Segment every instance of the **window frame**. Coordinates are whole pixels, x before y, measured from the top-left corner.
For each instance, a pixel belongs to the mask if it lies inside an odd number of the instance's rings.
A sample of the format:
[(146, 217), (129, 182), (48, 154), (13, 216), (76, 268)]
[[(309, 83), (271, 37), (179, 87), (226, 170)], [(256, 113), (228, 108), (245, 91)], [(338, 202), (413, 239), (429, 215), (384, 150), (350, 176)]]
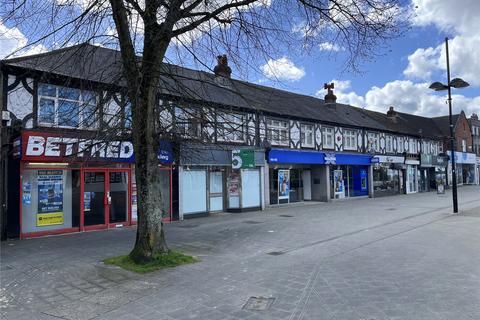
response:
[[(201, 117), (201, 110), (195, 107), (187, 106), (174, 105), (174, 109), (173, 111), (174, 115), (175, 129), (175, 133), (179, 135), (184, 138), (193, 139), (202, 139), (202, 121), (198, 119)], [(192, 135), (190, 131), (190, 126), (195, 129), (195, 134)], [(180, 114), (186, 115), (184, 119), (179, 117)], [(179, 128), (184, 128), (183, 130), (179, 130)]]
[[(99, 129), (100, 119), (99, 100), (98, 93), (93, 90), (88, 90), (40, 82), (37, 88), (37, 111), (36, 109), (37, 125), (45, 127), (52, 127), (74, 129), (96, 130)], [(74, 126), (59, 124), (60, 115), (59, 114), (60, 103), (64, 101), (78, 104), (78, 124)], [(41, 121), (41, 101), (44, 100), (53, 101), (53, 123)], [(60, 97), (59, 93), (61, 88), (78, 91), (78, 100)], [(55, 96), (45, 95), (40, 93), (40, 86), (50, 86), (54, 88), (55, 92)], [(89, 107), (93, 107), (95, 120), (90, 123), (85, 123), (86, 119), (92, 115), (90, 114), (86, 115), (86, 111)], [(90, 103), (83, 98), (88, 94), (87, 93), (93, 97), (94, 103)]]
[(388, 135), (388, 133), (385, 137), (385, 152), (388, 153), (394, 153), (394, 140), (392, 135)]
[[(314, 124), (310, 123), (302, 123), (304, 122), (300, 123), (300, 144), (302, 148), (315, 148), (315, 128)], [(311, 135), (311, 144), (306, 143), (306, 133), (309, 131)], [(311, 127), (311, 130), (309, 130), (303, 129), (307, 127)]]
[[(267, 118), (266, 125), (266, 133), (267, 139), (272, 145), (285, 146), (289, 146), (290, 136), (290, 130), (289, 121), (287, 120), (283, 120), (275, 118)], [(282, 135), (280, 131), (285, 131), (285, 140), (281, 140)], [(274, 136), (273, 131), (278, 131), (276, 135), (278, 139), (274, 139)], [(283, 123), (287, 125), (284, 127), (279, 125)], [(277, 126), (272, 124), (273, 122), (277, 122)]]
[[(373, 150), (371, 151), (379, 152), (380, 150), (380, 140), (379, 133), (377, 132), (367, 132), (367, 141), (368, 151)], [(372, 149), (370, 146), (372, 136), (373, 138), (374, 146)]]
[[(217, 141), (245, 143), (246, 139), (246, 130), (247, 122), (246, 124), (247, 115), (243, 113), (231, 112), (221, 111), (217, 111), (216, 116), (216, 133)], [(231, 128), (225, 128), (225, 124), (229, 124), (228, 123), (232, 124)], [(223, 116), (227, 121), (221, 121), (218, 118)], [(230, 132), (225, 133), (224, 130), (230, 130)], [(238, 125), (240, 130), (234, 128)], [(237, 136), (241, 136), (241, 138), (237, 140)], [(239, 119), (241, 121), (235, 121)], [(233, 138), (229, 138), (230, 135)], [(233, 119), (233, 121), (228, 121)]]
[[(343, 142), (344, 150), (356, 150), (357, 148), (358, 141), (357, 140), (357, 131), (353, 129), (344, 129), (343, 132)], [(350, 140), (350, 142), (353, 142), (353, 145), (349, 146), (346, 142)]]
[[(322, 126), (321, 130), (322, 134), (322, 148), (325, 149), (334, 149), (335, 145), (335, 138), (334, 127), (328, 126)], [(327, 135), (330, 136), (331, 136), (331, 145), (327, 144)], [(331, 132), (327, 132), (327, 130), (331, 130)]]

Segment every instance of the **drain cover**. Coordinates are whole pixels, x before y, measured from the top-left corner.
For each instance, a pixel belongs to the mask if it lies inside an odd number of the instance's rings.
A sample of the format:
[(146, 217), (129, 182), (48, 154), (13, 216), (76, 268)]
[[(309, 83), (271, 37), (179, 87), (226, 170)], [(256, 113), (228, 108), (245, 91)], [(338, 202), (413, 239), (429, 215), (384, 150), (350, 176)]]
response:
[(275, 256), (281, 255), (285, 253), (286, 252), (278, 251), (274, 251), (272, 252), (268, 252), (267, 254)]
[(245, 221), (243, 221), (243, 223), (250, 224), (259, 224), (264, 222), (249, 220)]
[(283, 214), (279, 215), (279, 217), (294, 217), (291, 215), (286, 214)]
[(246, 303), (243, 307), (243, 309), (251, 310), (256, 311), (264, 311), (269, 309), (275, 300), (275, 298), (271, 297), (272, 298), (260, 297), (250, 297)]

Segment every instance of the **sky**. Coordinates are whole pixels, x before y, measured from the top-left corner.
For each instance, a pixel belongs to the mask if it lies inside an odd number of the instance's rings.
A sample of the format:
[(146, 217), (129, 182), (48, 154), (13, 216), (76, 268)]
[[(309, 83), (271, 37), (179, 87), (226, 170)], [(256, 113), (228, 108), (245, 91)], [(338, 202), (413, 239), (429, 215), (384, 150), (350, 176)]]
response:
[[(469, 88), (453, 89), (453, 105), (454, 113), (459, 113), (462, 109), (468, 117), (473, 113), (480, 114), (480, 18), (480, 0), (412, 0), (407, 8), (410, 14), (410, 29), (402, 36), (389, 42), (386, 50), (374, 60), (361, 63), (361, 73), (344, 70), (346, 53), (343, 48), (336, 44), (328, 42), (318, 43), (313, 55), (282, 54), (265, 61), (256, 61), (258, 70), (248, 81), (321, 98), (326, 94), (322, 84), (333, 82), (338, 102), (381, 112), (386, 112), (391, 105), (398, 111), (425, 116), (439, 116), (448, 114), (448, 106), (446, 102), (446, 91), (434, 92), (427, 87), (434, 81), (446, 82), (445, 36), (449, 38), (449, 46), (451, 73), (451, 78), (460, 77), (471, 84)], [(0, 20), (0, 59), (29, 43), (28, 31), (6, 26)], [(47, 50), (41, 43), (30, 47), (22, 54), (37, 53)]]

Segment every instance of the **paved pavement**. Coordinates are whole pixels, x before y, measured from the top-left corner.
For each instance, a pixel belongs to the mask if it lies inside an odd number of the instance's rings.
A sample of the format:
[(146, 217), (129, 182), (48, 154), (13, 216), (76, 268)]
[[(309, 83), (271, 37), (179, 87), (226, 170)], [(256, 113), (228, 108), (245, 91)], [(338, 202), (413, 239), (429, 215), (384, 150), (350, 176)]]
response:
[[(140, 276), (114, 267), (105, 266), (99, 262), (106, 257), (128, 252), (134, 242), (135, 228), (129, 228), (1, 243), (0, 318), (5, 319), (146, 319), (168, 320), (199, 319), (214, 320), (218, 319), (373, 320), (422, 319), (449, 320), (480, 319), (480, 187), (459, 187), (460, 215), (451, 215), (451, 196), (428, 193), (369, 199), (357, 199), (326, 203), (309, 203), (281, 206), (261, 212), (226, 214), (168, 224), (166, 231), (170, 246), (198, 256), (202, 262)], [(244, 307), (250, 297), (270, 298), (267, 311), (251, 310)], [(260, 308), (265, 305), (260, 303), (251, 305)]]

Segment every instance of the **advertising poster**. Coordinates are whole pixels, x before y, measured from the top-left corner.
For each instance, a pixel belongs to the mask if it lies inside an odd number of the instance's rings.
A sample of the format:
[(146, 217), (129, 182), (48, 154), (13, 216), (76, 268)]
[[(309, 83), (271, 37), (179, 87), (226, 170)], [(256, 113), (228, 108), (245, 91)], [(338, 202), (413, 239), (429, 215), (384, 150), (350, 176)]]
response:
[(22, 200), (23, 204), (27, 204), (27, 205), (31, 204), (31, 185), (29, 182), (25, 182), (23, 183), (22, 192)]
[(137, 200), (137, 193), (136, 189), (134, 190), (132, 190), (132, 208), (131, 212), (132, 216), (132, 220), (136, 221), (137, 219), (138, 221), (138, 217)]
[(37, 226), (44, 226), (56, 224), (63, 224), (63, 172), (60, 170), (39, 170), (37, 179), (38, 189), (38, 203)]
[(91, 209), (91, 202), (92, 196), (91, 192), (84, 192), (84, 211), (90, 211)]
[(334, 189), (335, 197), (338, 198), (343, 198), (345, 193), (344, 187), (343, 174), (343, 170), (334, 170), (333, 175), (334, 181)]
[(239, 196), (240, 194), (240, 176), (239, 172), (235, 171), (232, 171), (229, 176), (228, 179), (228, 192), (229, 196)]
[(360, 170), (361, 184), (361, 189), (362, 191), (366, 191), (367, 189), (367, 174), (366, 170), (362, 170), (364, 169)]
[(290, 183), (290, 171), (288, 170), (278, 170), (278, 199), (289, 199)]

